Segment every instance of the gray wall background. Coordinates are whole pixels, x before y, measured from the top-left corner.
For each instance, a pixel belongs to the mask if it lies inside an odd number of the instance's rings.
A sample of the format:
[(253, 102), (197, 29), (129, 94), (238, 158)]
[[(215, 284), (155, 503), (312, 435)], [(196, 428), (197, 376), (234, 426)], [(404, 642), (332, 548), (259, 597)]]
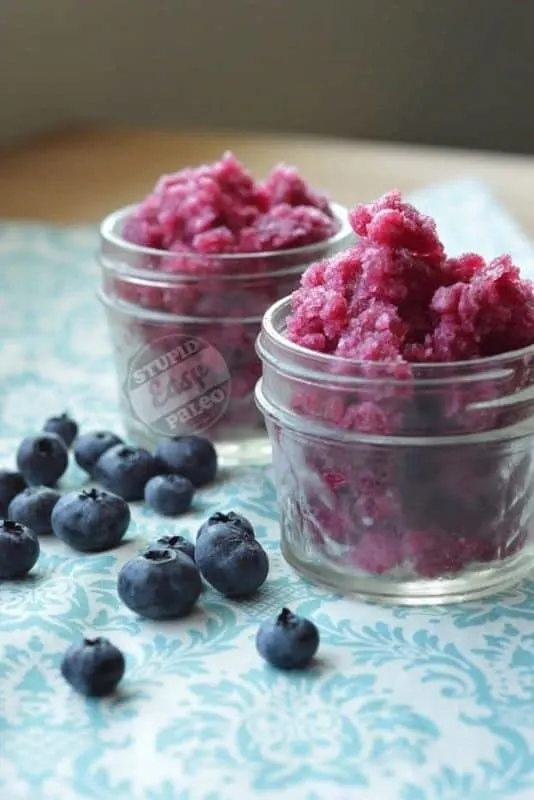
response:
[(160, 126), (225, 128), (316, 133), (534, 153), (534, 59), (532, 55), (534, 4), (531, 0), (201, 0), (0, 0), (0, 141), (44, 131), (74, 122), (105, 122)]

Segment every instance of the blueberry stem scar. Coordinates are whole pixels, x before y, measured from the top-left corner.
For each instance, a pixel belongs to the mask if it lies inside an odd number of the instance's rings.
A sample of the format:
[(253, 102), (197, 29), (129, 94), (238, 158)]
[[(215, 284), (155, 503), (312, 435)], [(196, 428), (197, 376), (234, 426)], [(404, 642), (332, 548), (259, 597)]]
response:
[(160, 562), (169, 561), (174, 559), (175, 555), (173, 551), (169, 549), (165, 548), (149, 548), (143, 553), (143, 557), (151, 561)]
[(39, 453), (45, 456), (49, 456), (52, 452), (52, 448), (50, 443), (51, 442), (45, 439), (40, 439), (37, 443), (37, 449)]
[(5, 531), (13, 533), (18, 533), (22, 532), (23, 528), (20, 524), (12, 520), (7, 519), (3, 521), (3, 526)]
[(293, 614), (288, 608), (284, 607), (281, 611), (278, 616), (277, 622), (285, 627), (289, 624)]
[(93, 488), (89, 490), (82, 490), (80, 494), (80, 497), (87, 499), (97, 500), (99, 497), (99, 493), (97, 489)]

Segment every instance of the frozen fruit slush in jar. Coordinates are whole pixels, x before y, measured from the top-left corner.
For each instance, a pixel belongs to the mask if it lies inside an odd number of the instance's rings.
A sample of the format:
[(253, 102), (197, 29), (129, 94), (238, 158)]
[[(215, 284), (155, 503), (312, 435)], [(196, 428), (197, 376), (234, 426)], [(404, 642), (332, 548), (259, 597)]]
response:
[(218, 162), (162, 177), (145, 201), (113, 213), (102, 222), (100, 259), (102, 278), (100, 298), (106, 308), (119, 380), (122, 412), (129, 435), (136, 441), (150, 447), (165, 435), (200, 434), (215, 441), (222, 464), (269, 461), (270, 449), (262, 416), (254, 403), (254, 387), (262, 371), (254, 346), (264, 312), (273, 302), (294, 290), (306, 265), (347, 247), (354, 238), (345, 210), (309, 187), (294, 169), (280, 164), (264, 182), (256, 182), (231, 153)]
[(258, 404), (265, 416), (272, 444), (281, 520), (282, 550), (290, 564), (310, 577), (375, 600), (416, 604), (449, 602), (485, 595), (513, 584), (532, 570), (534, 526), (534, 288), (505, 255), (487, 263), (476, 254), (447, 258), (433, 222), (392, 192), (371, 205), (359, 206), (349, 216), (359, 241), (347, 251), (308, 267), (295, 293), (276, 302), (266, 313), (257, 347), (263, 362), (263, 376), (256, 389)]

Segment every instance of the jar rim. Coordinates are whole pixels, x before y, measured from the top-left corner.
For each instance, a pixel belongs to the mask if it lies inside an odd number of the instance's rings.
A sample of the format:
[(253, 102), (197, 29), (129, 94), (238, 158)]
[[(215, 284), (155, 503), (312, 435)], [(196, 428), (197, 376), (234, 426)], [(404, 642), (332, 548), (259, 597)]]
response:
[[(407, 379), (395, 375), (395, 371), (405, 363), (357, 361), (338, 356), (313, 351), (291, 341), (284, 335), (282, 327), (289, 312), (292, 294), (273, 303), (265, 313), (262, 322), (262, 328), (257, 344), (257, 349), (261, 359), (269, 361), (269, 354), (262, 339), (266, 337), (268, 342), (273, 344), (276, 349), (276, 355), (273, 359), (282, 367), (280, 358), (290, 360), (292, 356), (298, 357), (300, 364), (299, 372), (307, 372), (311, 375), (327, 375), (330, 381), (350, 382), (356, 379), (343, 373), (343, 368), (362, 369), (362, 379), (371, 366), (375, 374), (366, 380), (386, 380), (395, 383), (403, 383)], [(510, 368), (512, 363), (534, 356), (534, 344), (521, 349), (483, 358), (451, 362), (432, 362), (408, 364), (411, 369), (411, 380), (428, 379), (438, 380), (468, 378), (476, 373), (477, 381), (482, 378), (481, 370), (496, 370)], [(331, 368), (338, 366), (341, 373), (337, 375)]]
[(170, 324), (191, 325), (208, 325), (216, 321), (218, 325), (254, 325), (257, 329), (261, 324), (262, 316), (239, 317), (239, 318), (232, 317), (210, 316), (206, 317), (198, 316), (187, 316), (169, 311), (155, 310), (126, 302), (118, 302), (110, 297), (102, 288), (98, 288), (95, 294), (96, 298), (108, 313), (118, 314), (130, 320), (136, 320), (147, 323), (166, 325)]
[[(331, 237), (305, 246), (260, 252), (207, 254), (192, 252), (169, 251), (137, 245), (124, 239), (117, 231), (125, 220), (140, 204), (133, 204), (120, 208), (109, 214), (100, 223), (99, 230), (101, 245), (101, 262), (107, 245), (116, 253), (165, 259), (181, 258), (193, 260), (200, 259), (204, 261), (224, 264), (241, 263), (256, 259), (277, 261), (277, 259), (302, 257), (303, 261), (310, 263), (320, 258), (325, 250), (340, 243), (351, 235), (355, 235), (350, 225), (348, 208), (340, 204), (331, 201), (330, 206), (339, 225), (338, 230)], [(122, 271), (140, 278), (154, 279), (154, 270), (145, 269), (122, 264)], [(217, 273), (217, 278), (222, 280), (237, 279), (241, 280), (265, 277), (265, 273), (226, 275)], [(191, 276), (186, 273), (165, 273), (165, 278), (172, 281), (173, 278), (180, 280), (189, 279), (198, 280), (199, 275)], [(301, 264), (287, 268), (283, 268), (276, 272), (280, 275), (303, 269)], [(213, 277), (211, 273), (206, 277)]]

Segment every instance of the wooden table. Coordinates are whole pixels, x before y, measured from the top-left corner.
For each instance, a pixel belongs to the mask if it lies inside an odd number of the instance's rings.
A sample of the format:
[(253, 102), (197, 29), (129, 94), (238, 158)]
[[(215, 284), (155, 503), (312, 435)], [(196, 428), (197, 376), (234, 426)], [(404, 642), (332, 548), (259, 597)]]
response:
[(486, 181), (525, 228), (534, 236), (534, 158), (362, 142), (283, 136), (269, 136), (223, 133), (186, 133), (117, 129), (68, 131), (2, 149), (0, 153), (0, 218), (15, 218), (58, 223), (96, 222), (110, 210), (141, 198), (148, 192), (160, 174), (218, 158), (224, 150), (231, 149), (259, 177), (264, 175), (274, 163), (283, 160), (297, 166), (313, 184), (329, 192), (333, 198), (346, 205), (368, 200), (391, 188), (407, 191), (455, 177), (473, 175)]

